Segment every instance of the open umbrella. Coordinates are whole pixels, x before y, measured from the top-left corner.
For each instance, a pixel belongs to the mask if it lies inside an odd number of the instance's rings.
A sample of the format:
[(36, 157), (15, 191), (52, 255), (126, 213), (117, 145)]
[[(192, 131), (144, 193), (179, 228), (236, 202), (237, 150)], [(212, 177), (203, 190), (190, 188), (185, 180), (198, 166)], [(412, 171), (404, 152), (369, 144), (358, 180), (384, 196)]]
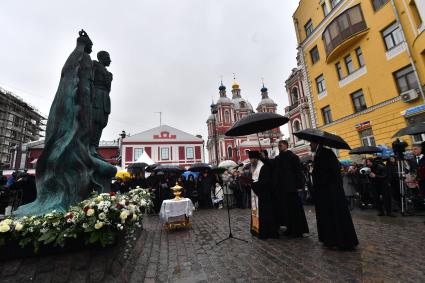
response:
[(394, 134), (392, 138), (399, 137), (406, 135), (415, 135), (425, 133), (425, 123), (416, 123), (418, 124), (413, 124), (401, 129)]
[(349, 151), (349, 154), (371, 154), (378, 153), (382, 152), (382, 149), (378, 147), (374, 146), (362, 146), (355, 148)]
[(205, 163), (196, 163), (192, 165), (188, 170), (192, 172), (198, 172), (209, 171), (211, 170), (211, 166)]
[(226, 168), (222, 167), (219, 167), (215, 165), (214, 165), (212, 166), (211, 167), (211, 173), (220, 174), (224, 173), (225, 170), (226, 172)]
[(152, 170), (155, 172), (171, 173), (175, 173), (179, 174), (185, 171), (186, 170), (181, 169), (180, 167), (176, 165), (161, 164), (157, 166)]
[(220, 162), (218, 166), (218, 167), (227, 169), (232, 168), (234, 168), (238, 166), (238, 164), (232, 160), (225, 160), (221, 162)]
[(141, 162), (136, 162), (138, 163), (134, 163), (128, 164), (130, 165), (126, 168), (131, 169), (145, 169), (148, 165), (147, 163)]
[(278, 114), (269, 112), (257, 112), (249, 115), (236, 122), (230, 129), (226, 131), (225, 136), (241, 136), (253, 134), (257, 134), (258, 142), (261, 151), (261, 144), (258, 135), (258, 133), (267, 131), (273, 129), (277, 128), (288, 122), (289, 120), (288, 118)]
[(251, 114), (243, 118), (234, 124), (225, 134), (227, 136), (241, 136), (253, 134), (267, 131), (272, 129), (277, 128), (288, 122), (289, 120), (288, 118), (278, 114), (269, 112), (261, 112), (257, 113)]
[(153, 172), (154, 170), (158, 165), (159, 164), (154, 164), (147, 166), (145, 169), (146, 172)]
[(349, 145), (339, 136), (323, 131), (317, 129), (313, 129), (309, 128), (298, 132), (293, 134), (296, 136), (301, 139), (312, 142), (314, 142), (327, 146), (338, 149), (351, 149)]

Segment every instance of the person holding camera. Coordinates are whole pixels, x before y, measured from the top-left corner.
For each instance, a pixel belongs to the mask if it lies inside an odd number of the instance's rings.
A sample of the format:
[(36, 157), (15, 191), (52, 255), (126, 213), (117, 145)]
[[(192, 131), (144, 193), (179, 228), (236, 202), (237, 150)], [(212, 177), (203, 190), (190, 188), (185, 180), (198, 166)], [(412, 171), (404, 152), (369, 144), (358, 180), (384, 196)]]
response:
[(392, 214), (391, 203), (391, 198), (390, 187), (388, 181), (387, 169), (384, 165), (376, 160), (374, 162), (373, 158), (366, 158), (366, 166), (370, 168), (371, 172), (369, 173), (369, 177), (371, 181), (374, 186), (375, 192), (375, 202), (379, 212), (377, 216), (385, 216), (384, 210), (387, 216), (394, 217), (396, 215)]

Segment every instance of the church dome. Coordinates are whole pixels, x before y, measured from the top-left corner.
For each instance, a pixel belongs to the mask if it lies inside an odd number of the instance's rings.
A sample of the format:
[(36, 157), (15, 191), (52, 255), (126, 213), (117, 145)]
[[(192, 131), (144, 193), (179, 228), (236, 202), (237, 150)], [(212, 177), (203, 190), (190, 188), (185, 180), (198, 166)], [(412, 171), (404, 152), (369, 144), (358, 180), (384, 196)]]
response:
[(218, 87), (219, 91), (223, 91), (227, 89), (226, 88), (224, 85), (220, 85), (219, 89)]
[(232, 102), (230, 98), (226, 97), (220, 97), (217, 101), (217, 105), (220, 104), (226, 104), (226, 103), (228, 104)]
[(253, 107), (252, 106), (246, 99), (239, 97), (232, 99), (232, 103), (233, 103), (235, 111), (236, 110), (247, 109), (253, 111)]
[(241, 87), (239, 85), (235, 80), (232, 85), (232, 89), (238, 89)]
[(265, 98), (263, 98), (259, 103), (257, 108), (260, 108), (262, 106), (277, 106), (277, 105), (271, 98), (267, 97)]

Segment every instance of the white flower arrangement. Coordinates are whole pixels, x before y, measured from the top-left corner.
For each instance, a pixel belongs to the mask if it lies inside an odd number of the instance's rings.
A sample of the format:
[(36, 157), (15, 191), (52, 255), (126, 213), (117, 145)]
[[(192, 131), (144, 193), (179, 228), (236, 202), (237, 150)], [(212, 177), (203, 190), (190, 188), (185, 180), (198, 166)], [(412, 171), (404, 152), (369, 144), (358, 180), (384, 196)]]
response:
[(77, 205), (73, 206), (65, 213), (54, 211), (41, 216), (25, 216), (18, 219), (8, 218), (0, 222), (0, 246), (12, 241), (18, 241), (22, 247), (32, 243), (36, 251), (40, 245), (65, 246), (67, 238), (81, 239), (82, 237), (87, 244), (100, 243), (103, 247), (113, 243), (117, 235), (127, 231), (142, 227), (142, 214), (150, 210), (153, 206), (151, 194), (146, 190), (137, 188), (125, 194), (108, 193), (96, 194)]

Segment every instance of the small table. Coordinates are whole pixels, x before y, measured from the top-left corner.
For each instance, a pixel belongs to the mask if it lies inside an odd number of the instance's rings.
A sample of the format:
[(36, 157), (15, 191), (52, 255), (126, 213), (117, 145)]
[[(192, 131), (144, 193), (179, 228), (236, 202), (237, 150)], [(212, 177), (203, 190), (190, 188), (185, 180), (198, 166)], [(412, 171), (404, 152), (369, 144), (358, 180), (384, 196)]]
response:
[(187, 198), (182, 198), (178, 200), (173, 199), (169, 200), (163, 200), (160, 211), (160, 217), (163, 222), (165, 222), (164, 226), (167, 231), (176, 228), (182, 228), (180, 227), (186, 228), (191, 227), (190, 220), (189, 222), (189, 217), (193, 215), (193, 211), (195, 210), (194, 206), (191, 200)]

